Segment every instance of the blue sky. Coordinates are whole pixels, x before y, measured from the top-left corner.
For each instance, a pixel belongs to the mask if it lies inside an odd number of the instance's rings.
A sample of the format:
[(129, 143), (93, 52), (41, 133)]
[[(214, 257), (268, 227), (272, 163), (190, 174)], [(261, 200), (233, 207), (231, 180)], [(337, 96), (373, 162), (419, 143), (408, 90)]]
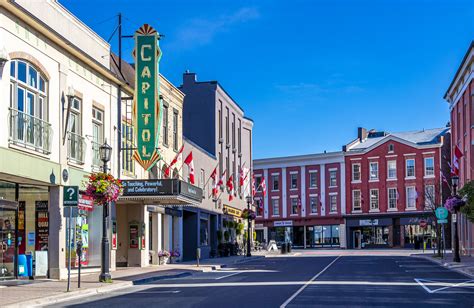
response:
[[(142, 23), (149, 23), (166, 36), (160, 43), (164, 54), (160, 63), (162, 73), (178, 87), (182, 82), (182, 73), (187, 69), (198, 74), (198, 81), (218, 80), (254, 121), (254, 157), (259, 158), (313, 153), (340, 150), (342, 145), (355, 138), (358, 126), (389, 131), (402, 131), (445, 126), (449, 119), (448, 105), (442, 98), (474, 35), (474, 6), (472, 1), (363, 0), (291, 1), (233, 1), (229, 0), (195, 1), (59, 0), (62, 4), (107, 40), (116, 25), (116, 14), (121, 11), (124, 16), (124, 34), (132, 34)], [(124, 57), (130, 62), (133, 42), (125, 38)], [(116, 38), (112, 38), (112, 49), (117, 50)]]

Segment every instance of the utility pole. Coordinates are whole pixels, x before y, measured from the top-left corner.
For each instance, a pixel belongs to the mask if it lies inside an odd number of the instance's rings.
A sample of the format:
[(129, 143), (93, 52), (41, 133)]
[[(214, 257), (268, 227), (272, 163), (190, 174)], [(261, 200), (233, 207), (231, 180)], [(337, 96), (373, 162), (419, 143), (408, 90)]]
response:
[[(121, 138), (122, 132), (121, 134), (122, 103), (122, 99), (121, 94), (122, 88), (119, 82), (117, 89), (118, 93), (117, 94), (117, 105), (118, 103), (117, 110), (117, 178), (120, 179), (121, 171)], [(122, 75), (121, 69), (122, 53), (122, 15), (120, 12), (118, 15), (118, 61), (119, 79)]]

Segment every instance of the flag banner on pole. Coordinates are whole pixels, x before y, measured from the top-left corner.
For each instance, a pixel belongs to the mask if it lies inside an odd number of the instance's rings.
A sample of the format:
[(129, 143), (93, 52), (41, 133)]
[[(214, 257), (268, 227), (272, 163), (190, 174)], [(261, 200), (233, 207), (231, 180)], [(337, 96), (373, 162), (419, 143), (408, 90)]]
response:
[(148, 24), (145, 24), (134, 33), (135, 47), (133, 54), (135, 61), (135, 88), (133, 108), (133, 116), (135, 128), (137, 147), (133, 154), (133, 158), (147, 171), (158, 161), (159, 157), (157, 150), (159, 139), (159, 129), (161, 126), (161, 102), (159, 98), (159, 68), (158, 64), (161, 57), (161, 51), (158, 44), (159, 33)]
[(263, 194), (263, 196), (266, 196), (266, 186), (265, 179), (266, 178), (262, 177), (262, 181), (260, 185), (261, 185)]
[(190, 183), (194, 185), (195, 184), (194, 167), (193, 161), (192, 150), (188, 155), (184, 161), (184, 165), (185, 164), (188, 166), (189, 170), (189, 179)]
[(209, 178), (213, 180), (212, 185), (212, 195), (214, 199), (217, 199), (218, 191), (217, 171), (217, 170), (217, 165), (212, 172)]
[(181, 148), (172, 161), (165, 170), (165, 175), (164, 173), (165, 178), (169, 178), (170, 176), (171, 170), (174, 165), (180, 160), (181, 160), (183, 151), (184, 150), (184, 146), (183, 144)]
[(227, 200), (231, 201), (233, 200), (234, 190), (233, 175), (231, 175), (228, 179), (226, 184), (228, 191), (229, 195), (229, 199)]

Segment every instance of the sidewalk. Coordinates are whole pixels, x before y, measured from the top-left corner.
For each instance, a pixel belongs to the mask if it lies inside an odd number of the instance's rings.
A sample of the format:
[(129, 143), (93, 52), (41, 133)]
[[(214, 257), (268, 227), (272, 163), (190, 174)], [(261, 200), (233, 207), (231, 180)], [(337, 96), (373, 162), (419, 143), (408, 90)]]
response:
[(459, 263), (453, 262), (453, 257), (452, 253), (447, 253), (443, 259), (438, 258), (433, 256), (433, 254), (426, 254), (422, 255), (418, 254), (413, 254), (412, 256), (426, 259), (436, 263), (444, 267), (460, 273), (470, 277), (474, 279), (474, 257), (470, 256), (461, 256), (461, 262)]
[(190, 275), (194, 272), (210, 271), (240, 263), (247, 262), (264, 256), (257, 256), (249, 258), (242, 256), (232, 256), (234, 257), (218, 258), (202, 260), (199, 267), (196, 266), (196, 261), (178, 263), (142, 268), (119, 268), (111, 273), (113, 281), (112, 283), (102, 283), (98, 282), (99, 272), (89, 273), (81, 275), (81, 288), (77, 289), (77, 277), (71, 277), (71, 291), (67, 293), (67, 281), (49, 280), (21, 281), (0, 284), (0, 289), (1, 307), (26, 307), (46, 305), (76, 298), (85, 297), (95, 294), (101, 293), (105, 293), (132, 286), (136, 284), (141, 284), (163, 279), (182, 277)]

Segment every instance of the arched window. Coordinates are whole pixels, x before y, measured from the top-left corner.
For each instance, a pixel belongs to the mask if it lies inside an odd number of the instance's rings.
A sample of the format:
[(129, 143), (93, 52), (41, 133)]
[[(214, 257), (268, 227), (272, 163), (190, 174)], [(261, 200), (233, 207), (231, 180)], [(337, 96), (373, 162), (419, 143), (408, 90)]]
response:
[(388, 147), (388, 151), (389, 153), (394, 152), (394, 145), (393, 144), (389, 144)]
[(48, 121), (47, 79), (31, 64), (23, 60), (15, 59), (10, 62), (10, 114), (9, 118), (10, 122), (10, 138), (15, 143), (34, 148), (35, 150), (50, 153), (50, 147), (51, 126)]

